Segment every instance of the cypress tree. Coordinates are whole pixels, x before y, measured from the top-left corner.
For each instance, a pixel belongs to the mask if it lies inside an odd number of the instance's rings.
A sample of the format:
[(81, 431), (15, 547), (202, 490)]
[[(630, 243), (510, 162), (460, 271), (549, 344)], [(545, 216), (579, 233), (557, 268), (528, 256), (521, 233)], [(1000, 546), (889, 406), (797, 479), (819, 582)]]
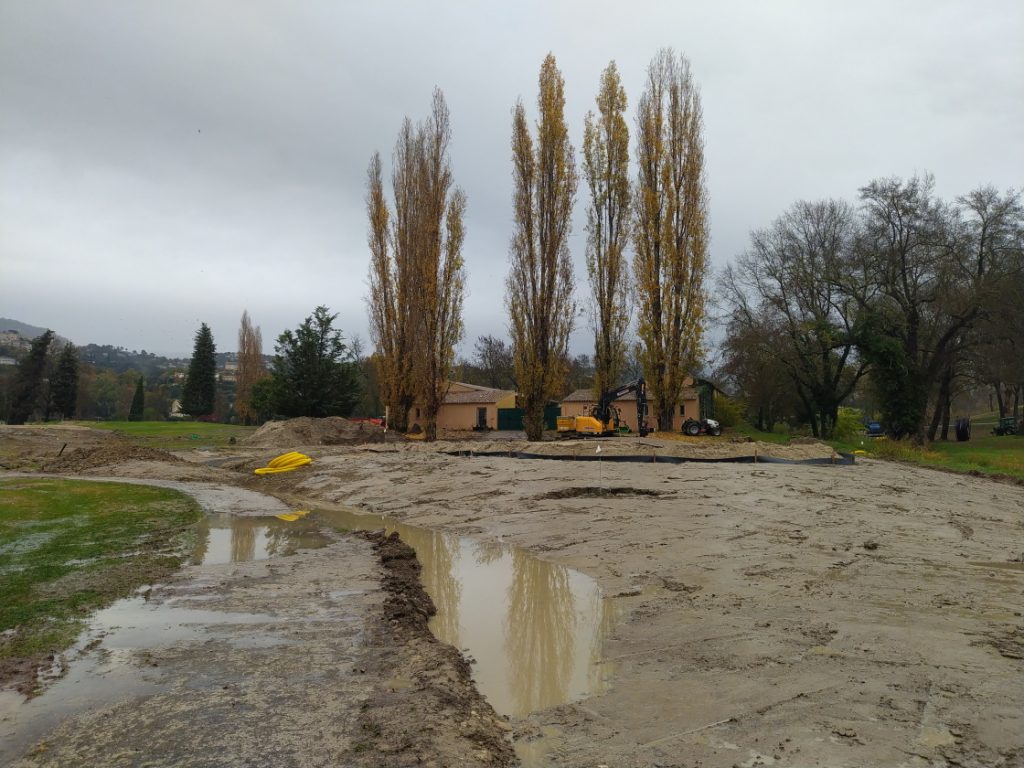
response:
[(29, 353), (19, 362), (15, 381), (10, 414), (8, 422), (15, 425), (24, 424), (32, 414), (40, 399), (47, 362), (47, 352), (54, 335), (53, 330), (48, 330), (33, 341)]
[(79, 361), (76, 348), (70, 344), (66, 344), (58, 360), (56, 373), (52, 381), (52, 394), (53, 404), (62, 418), (73, 418), (76, 414), (79, 376)]
[(194, 348), (182, 394), (182, 411), (195, 417), (206, 416), (214, 412), (216, 389), (216, 376), (215, 347), (211, 329), (203, 322), (196, 334)]
[(138, 380), (137, 385), (128, 416), (128, 421), (139, 421), (143, 420), (145, 400), (144, 389), (144, 377), (140, 376)]

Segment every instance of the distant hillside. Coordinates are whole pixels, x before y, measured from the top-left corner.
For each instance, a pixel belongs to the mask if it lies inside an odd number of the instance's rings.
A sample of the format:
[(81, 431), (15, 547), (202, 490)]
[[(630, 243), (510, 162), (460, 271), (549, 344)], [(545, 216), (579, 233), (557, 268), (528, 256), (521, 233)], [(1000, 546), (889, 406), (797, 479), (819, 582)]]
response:
[[(11, 356), (17, 358), (29, 350), (34, 339), (44, 334), (47, 329), (34, 326), (8, 318), (0, 318), (0, 356)], [(54, 349), (58, 349), (70, 342), (66, 339), (56, 334)]]
[(0, 317), (0, 332), (7, 331), (15, 331), (30, 341), (43, 334), (48, 329), (30, 325), (13, 319)]
[[(102, 344), (89, 343), (78, 347), (79, 359), (100, 369), (108, 369), (119, 373), (131, 370), (142, 374), (148, 378), (157, 377), (161, 372), (171, 369), (186, 369), (190, 362), (189, 358), (168, 358), (145, 351), (138, 351)], [(44, 333), (46, 329), (37, 327), (8, 318), (0, 318), (0, 355), (19, 357), (27, 351), (33, 339)], [(237, 354), (233, 352), (218, 352), (215, 356), (218, 369), (223, 369), (227, 363), (237, 363)], [(264, 362), (268, 367), (273, 357), (264, 354)], [(57, 335), (56, 340), (63, 345), (70, 342)], [(7, 331), (16, 332), (12, 339)]]

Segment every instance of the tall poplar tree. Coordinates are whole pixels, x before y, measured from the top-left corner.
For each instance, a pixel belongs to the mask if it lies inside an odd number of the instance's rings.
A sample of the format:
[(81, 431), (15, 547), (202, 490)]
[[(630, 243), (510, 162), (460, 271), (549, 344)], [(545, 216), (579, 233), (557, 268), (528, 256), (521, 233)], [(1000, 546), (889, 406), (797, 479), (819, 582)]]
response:
[(238, 367), (236, 379), (236, 388), (235, 411), (242, 424), (251, 424), (259, 417), (253, 405), (253, 388), (267, 373), (262, 354), (262, 337), (260, 328), (253, 326), (248, 311), (244, 309), (238, 336)]
[(545, 404), (557, 396), (565, 378), (568, 341), (573, 325), (576, 307), (573, 298), (574, 281), (568, 245), (577, 181), (575, 159), (564, 117), (564, 81), (552, 53), (542, 63), (539, 79), (537, 138), (534, 144), (522, 100), (514, 107), (512, 136), (515, 228), (510, 247), (510, 269), (506, 283), (506, 305), (509, 313), (516, 377), (524, 415), (524, 426), (528, 440), (540, 440), (543, 432), (543, 412)]
[[(386, 407), (390, 425), (402, 432), (407, 428), (407, 415), (413, 401), (411, 366), (411, 336), (408, 325), (412, 283), (410, 271), (405, 261), (400, 260), (398, 249), (393, 247), (391, 217), (384, 190), (379, 152), (373, 154), (368, 171), (366, 203), (369, 221), (368, 236), (371, 258), (369, 279), (370, 291), (367, 300), (369, 315), (370, 335), (376, 349), (374, 357), (377, 367), (381, 398)], [(394, 155), (399, 158), (400, 140)]]
[(435, 88), (430, 118), (416, 126), (406, 117), (395, 146), (392, 176), (394, 208), (392, 213), (385, 196), (379, 154), (373, 155), (368, 171), (367, 211), (369, 220), (368, 241), (371, 252), (369, 308), (371, 337), (376, 347), (382, 398), (388, 406), (390, 421), (399, 429), (406, 428), (408, 411), (416, 400), (423, 404), (426, 439), (436, 438), (436, 417), (447, 391), (455, 347), (463, 334), (462, 311), (465, 278), (462, 251), (466, 198), (462, 190), (454, 186), (448, 150), (451, 139), (450, 116), (442, 91)]
[(597, 395), (617, 385), (625, 365), (627, 332), (630, 316), (628, 266), (625, 252), (628, 242), (631, 211), (629, 172), (629, 132), (625, 118), (627, 99), (614, 60), (602, 74), (599, 93), (596, 98), (598, 115), (588, 111), (585, 121), (583, 152), (584, 177), (591, 193), (587, 213), (587, 244), (586, 261), (592, 296), (591, 321), (595, 336), (594, 388)]
[(448, 389), (456, 346), (463, 334), (462, 308), (465, 276), (462, 254), (466, 197), (461, 189), (454, 187), (448, 152), (451, 135), (449, 112), (441, 90), (435, 88), (431, 116), (418, 130), (417, 219), (416, 226), (418, 247), (413, 261), (418, 288), (413, 325), (418, 346), (414, 361), (416, 390), (424, 405), (425, 440), (435, 440), (437, 415)]
[(213, 413), (215, 405), (216, 385), (216, 364), (215, 357), (216, 351), (211, 329), (203, 322), (196, 334), (194, 348), (182, 394), (182, 411), (195, 417), (205, 416)]
[(686, 57), (664, 48), (651, 62), (637, 112), (636, 155), (638, 174), (635, 192), (634, 239), (638, 310), (639, 355), (651, 392), (659, 430), (671, 430), (686, 375), (699, 362), (704, 317), (708, 243), (707, 200), (704, 176), (703, 123), (700, 95)]

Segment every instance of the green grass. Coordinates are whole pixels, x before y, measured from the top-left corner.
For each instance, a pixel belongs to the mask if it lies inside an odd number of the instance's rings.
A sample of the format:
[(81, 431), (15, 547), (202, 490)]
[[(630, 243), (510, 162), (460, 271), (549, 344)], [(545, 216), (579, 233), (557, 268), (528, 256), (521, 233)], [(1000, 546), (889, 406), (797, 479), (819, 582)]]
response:
[(85, 617), (145, 584), (159, 580), (180, 567), (201, 511), (191, 499), (175, 491), (145, 486), (38, 478), (19, 478), (0, 481), (0, 659), (40, 659), (69, 647), (82, 628)]
[(969, 442), (937, 441), (922, 450), (905, 441), (866, 440), (863, 448), (870, 456), (907, 462), (964, 473), (1007, 476), (1024, 480), (1024, 436), (978, 436), (976, 431)]
[(238, 441), (254, 432), (257, 428), (206, 422), (144, 421), (107, 421), (105, 422), (77, 422), (83, 426), (112, 431), (154, 448), (175, 449), (204, 446), (227, 447), (232, 437)]
[[(975, 422), (972, 439), (966, 442), (937, 441), (924, 449), (917, 448), (908, 441), (895, 441), (856, 436), (848, 439), (827, 441), (837, 452), (850, 453), (863, 450), (870, 457), (899, 461), (963, 473), (1011, 477), (1024, 480), (1024, 435), (995, 437), (988, 430), (978, 429)], [(743, 423), (728, 431), (735, 434), (746, 435), (756, 440), (786, 444), (791, 436), (760, 432), (748, 424)]]
[(788, 444), (792, 436), (787, 433), (782, 434), (765, 432), (760, 431), (748, 423), (742, 421), (733, 427), (729, 427), (725, 429), (726, 434), (730, 434), (746, 436), (759, 441), (780, 444)]

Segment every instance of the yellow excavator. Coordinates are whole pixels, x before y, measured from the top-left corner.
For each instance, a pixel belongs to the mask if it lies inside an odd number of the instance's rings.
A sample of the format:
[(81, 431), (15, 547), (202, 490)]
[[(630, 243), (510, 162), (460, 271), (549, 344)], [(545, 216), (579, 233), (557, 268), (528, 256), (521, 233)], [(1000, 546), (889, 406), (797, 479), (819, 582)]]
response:
[(602, 393), (597, 403), (591, 410), (590, 414), (572, 417), (558, 417), (556, 425), (558, 437), (562, 438), (581, 437), (609, 436), (619, 434), (619, 422), (618, 411), (613, 405), (614, 401), (632, 392), (636, 395), (638, 433), (643, 437), (651, 431), (647, 425), (647, 402), (645, 381), (642, 377), (616, 388)]

